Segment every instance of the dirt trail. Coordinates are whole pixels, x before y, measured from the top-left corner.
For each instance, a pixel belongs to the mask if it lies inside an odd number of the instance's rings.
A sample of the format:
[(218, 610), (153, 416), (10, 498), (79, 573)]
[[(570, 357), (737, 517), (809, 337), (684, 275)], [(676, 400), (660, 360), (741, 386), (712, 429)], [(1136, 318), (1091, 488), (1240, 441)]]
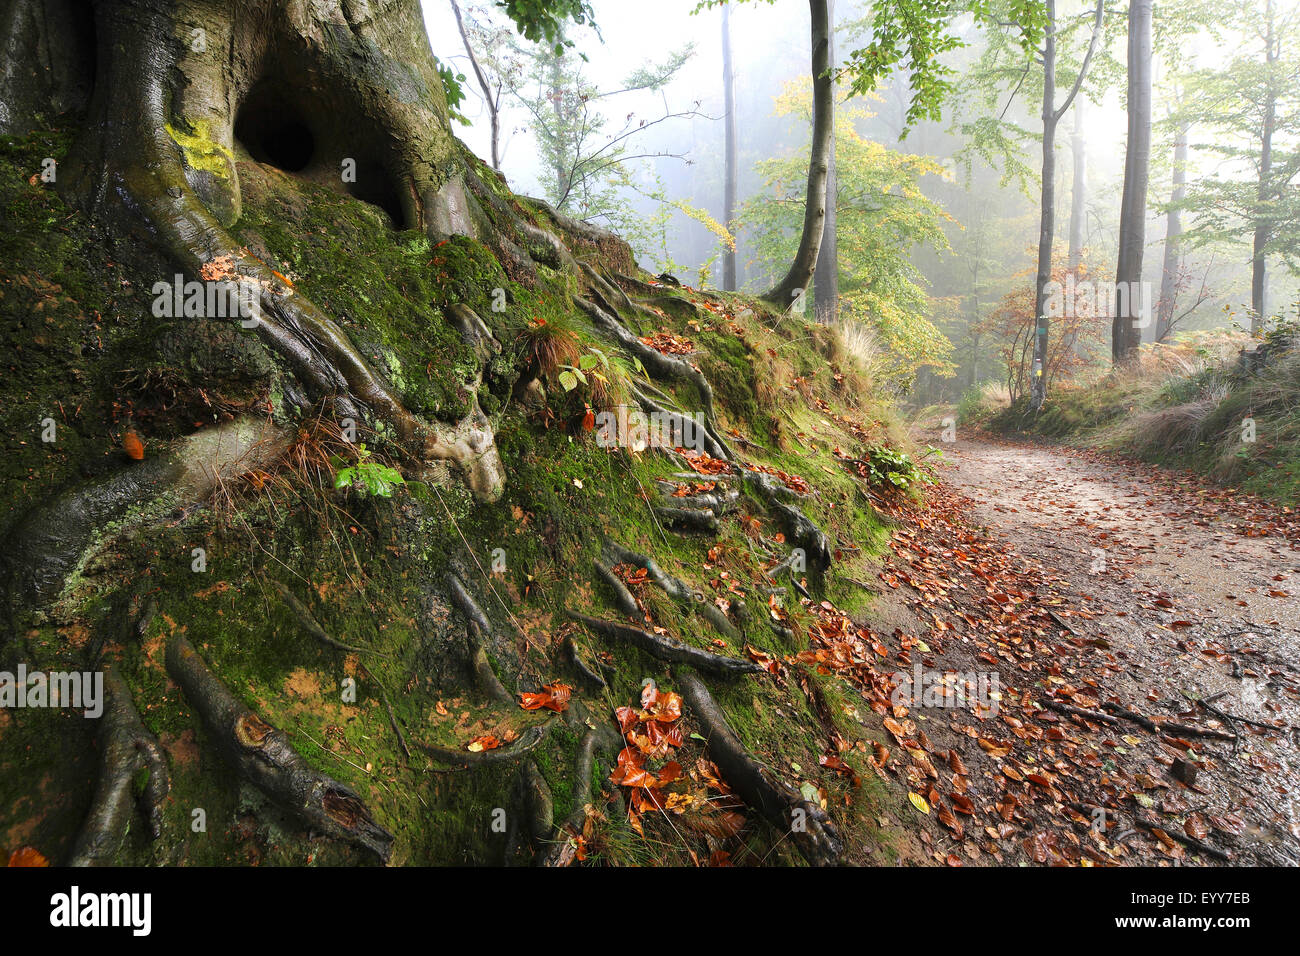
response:
[[(966, 862), (1300, 864), (1300, 562), (1294, 514), (1213, 490), (1197, 481), (1090, 452), (965, 438), (946, 447), (936, 524), (895, 536), (894, 555), (880, 576), (889, 586), (880, 622), (937, 644), (924, 666), (942, 671), (997, 671), (1008, 689), (998, 713), (912, 711), (940, 755), (950, 747), (970, 770), (959, 782), (976, 808), (957, 839), (951, 827), (932, 826), (925, 842), (933, 858), (956, 853)], [(1191, 758), (1197, 766), (1191, 787), (1176, 778), (1176, 763)], [(1139, 713), (1156, 725), (1115, 718), (1116, 707)], [(936, 786), (942, 798), (946, 773), (918, 788)], [(1198, 843), (1226, 852), (1228, 861), (1196, 847)], [(990, 597), (1014, 610), (1001, 619)], [(1098, 806), (1107, 808), (1104, 830), (1096, 825)], [(1050, 708), (1075, 706), (1100, 718)], [(985, 547), (991, 559), (970, 556)], [(904, 780), (917, 791), (918, 774)], [(1040, 787), (1018, 783), (1026, 775)]]

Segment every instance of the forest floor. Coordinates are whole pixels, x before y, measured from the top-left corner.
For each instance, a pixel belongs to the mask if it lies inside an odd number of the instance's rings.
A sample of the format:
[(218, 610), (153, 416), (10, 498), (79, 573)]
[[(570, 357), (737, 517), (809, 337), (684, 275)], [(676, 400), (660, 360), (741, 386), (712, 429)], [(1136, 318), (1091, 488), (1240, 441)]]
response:
[[(993, 708), (911, 709), (903, 723), (885, 726), (915, 763), (888, 769), (917, 797), (915, 859), (965, 863), (1300, 865), (1300, 514), (1194, 478), (1094, 452), (967, 435), (943, 448), (945, 459), (925, 509), (902, 514), (880, 577), (886, 586), (873, 626), (897, 636), (921, 629), (925, 669), (998, 676), (1003, 691)], [(930, 759), (917, 761), (908, 738), (917, 725)]]

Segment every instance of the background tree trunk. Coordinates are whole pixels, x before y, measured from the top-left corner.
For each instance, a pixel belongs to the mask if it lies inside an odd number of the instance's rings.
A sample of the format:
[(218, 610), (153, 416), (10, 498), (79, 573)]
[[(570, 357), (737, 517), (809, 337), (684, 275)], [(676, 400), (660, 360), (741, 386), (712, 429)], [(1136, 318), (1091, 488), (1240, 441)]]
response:
[(797, 298), (806, 293), (816, 270), (827, 206), (827, 186), (834, 106), (834, 83), (829, 73), (830, 24), (827, 0), (809, 0), (811, 19), (812, 70), (814, 103), (814, 116), (804, 221), (798, 250), (787, 274), (764, 298), (781, 308), (789, 308)]
[[(1265, 62), (1268, 73), (1261, 138), (1257, 200), (1262, 210), (1272, 197), (1273, 138), (1276, 124), (1276, 108), (1277, 92), (1275, 84), (1274, 69), (1279, 55), (1275, 33), (1274, 10), (1273, 0), (1267, 0), (1265, 10)], [(1252, 241), (1251, 318), (1251, 333), (1259, 334), (1267, 317), (1267, 274), (1265, 248), (1270, 238), (1271, 225), (1264, 217), (1256, 220)]]
[(1059, 121), (1074, 102), (1085, 78), (1099, 38), (1103, 12), (1103, 1), (1098, 0), (1089, 46), (1070, 91), (1060, 107), (1056, 107), (1056, 34), (1055, 0), (1046, 0), (1047, 26), (1044, 39), (1042, 116), (1043, 126), (1040, 207), (1040, 233), (1038, 246), (1035, 297), (1036, 324), (1033, 345), (1033, 360), (1030, 371), (1031, 376), (1030, 411), (1035, 413), (1041, 409), (1045, 399), (1048, 376), (1048, 340), (1050, 325), (1046, 307), (1052, 275), (1052, 259), (1055, 231), (1055, 141)]
[[(737, 124), (734, 70), (730, 18), (730, 3), (722, 6), (722, 39), (724, 106), (724, 208), (723, 223), (734, 237), (737, 194), (738, 161)], [(737, 264), (737, 249), (732, 247), (723, 250), (723, 288), (727, 291), (736, 291), (738, 287)]]
[(1151, 120), (1151, 78), (1152, 63), (1151, 24), (1152, 0), (1132, 0), (1129, 10), (1128, 29), (1128, 136), (1119, 232), (1119, 249), (1115, 280), (1117, 289), (1112, 330), (1112, 358), (1117, 366), (1135, 358), (1142, 339), (1142, 321), (1151, 317), (1139, 315), (1138, 308), (1148, 298), (1140, 293), (1141, 288), (1149, 167)]
[(461, 38), (483, 96), (484, 103), (489, 115), (491, 164), (493, 169), (500, 171), (500, 119), (498, 103), (494, 96), (489, 82), (472, 47), (471, 41), (465, 26), (458, 0), (451, 0), (451, 4)]
[[(832, 86), (829, 150), (827, 156), (828, 169), (826, 186), (825, 217), (820, 248), (817, 261), (821, 264), (814, 277), (814, 304), (818, 321), (833, 324), (838, 318), (839, 288), (837, 216), (837, 184), (836, 167), (834, 99)], [(833, 69), (835, 61), (834, 34), (834, 0), (828, 0), (829, 43), (828, 50), (828, 60)]]
[(1186, 197), (1187, 166), (1189, 155), (1189, 125), (1185, 122), (1179, 130), (1175, 146), (1170, 205), (1168, 213), (1164, 246), (1162, 276), (1154, 341), (1163, 342), (1170, 332), (1178, 295), (1178, 286), (1182, 264), (1182, 251), (1180, 247), (1182, 228), (1180, 205)]
[(1085, 98), (1079, 96), (1074, 103), (1074, 122), (1072, 136), (1072, 176), (1071, 213), (1069, 227), (1068, 268), (1077, 274), (1082, 264), (1086, 213), (1086, 189), (1087, 145), (1084, 133)]

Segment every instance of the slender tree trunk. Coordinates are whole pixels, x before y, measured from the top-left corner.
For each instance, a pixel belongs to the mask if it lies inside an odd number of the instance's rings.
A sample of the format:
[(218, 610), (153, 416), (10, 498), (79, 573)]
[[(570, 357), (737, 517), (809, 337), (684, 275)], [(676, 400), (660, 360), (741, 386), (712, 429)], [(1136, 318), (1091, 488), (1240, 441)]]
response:
[[(724, 224), (735, 237), (735, 219), (737, 199), (737, 156), (738, 144), (734, 70), (730, 18), (730, 3), (722, 6), (722, 25), (725, 153), (724, 162)], [(733, 247), (724, 249), (723, 288), (727, 291), (736, 291), (738, 287), (737, 266), (737, 250)]]
[(1074, 122), (1072, 138), (1072, 173), (1071, 212), (1069, 228), (1068, 268), (1077, 275), (1082, 264), (1086, 211), (1086, 186), (1087, 146), (1084, 133), (1085, 100), (1081, 97), (1076, 99), (1074, 106)]
[(1276, 104), (1277, 94), (1274, 82), (1273, 69), (1278, 56), (1274, 26), (1274, 0), (1267, 0), (1265, 16), (1266, 24), (1266, 66), (1268, 70), (1267, 87), (1262, 128), (1257, 195), (1260, 211), (1254, 230), (1252, 248), (1252, 281), (1251, 285), (1252, 333), (1259, 334), (1267, 317), (1267, 275), (1265, 249), (1271, 230), (1271, 223), (1262, 217), (1263, 208), (1270, 199), (1272, 168), (1272, 143), (1276, 122)]
[(1035, 311), (1036, 321), (1033, 364), (1031, 370), (1031, 409), (1036, 411), (1041, 408), (1046, 395), (1046, 375), (1049, 322), (1046, 306), (1052, 274), (1052, 254), (1055, 225), (1055, 137), (1057, 122), (1055, 107), (1055, 0), (1048, 0), (1049, 24), (1044, 50), (1044, 73), (1042, 107), (1043, 130), (1040, 205), (1040, 231), (1037, 256)]
[(490, 147), (492, 168), (500, 171), (499, 141), (500, 137), (500, 116), (489, 82), (472, 47), (457, 0), (451, 0), (451, 4), (463, 44), (472, 66), (475, 76), (483, 95), (484, 102), (489, 114), (491, 140)]
[(1123, 364), (1135, 358), (1141, 343), (1143, 321), (1151, 318), (1138, 312), (1147, 297), (1141, 294), (1141, 288), (1149, 167), (1151, 118), (1151, 76), (1152, 62), (1151, 29), (1152, 0), (1132, 0), (1129, 10), (1128, 33), (1128, 138), (1119, 234), (1119, 249), (1115, 280), (1117, 289), (1112, 330), (1112, 354), (1115, 365)]
[(834, 89), (830, 73), (830, 24), (827, 0), (809, 0), (811, 19), (812, 70), (814, 97), (814, 117), (804, 222), (798, 249), (787, 275), (763, 297), (784, 310), (805, 294), (816, 270), (827, 208), (827, 184), (833, 127)]
[(556, 184), (556, 208), (564, 210), (573, 187), (573, 172), (568, 160), (566, 144), (563, 138), (564, 123), (563, 92), (564, 79), (560, 55), (551, 51), (549, 72), (551, 85), (550, 96), (555, 125), (555, 131), (551, 158)]
[(1178, 281), (1182, 266), (1182, 251), (1180, 246), (1182, 229), (1180, 204), (1186, 197), (1186, 174), (1189, 155), (1189, 125), (1185, 123), (1180, 128), (1175, 146), (1171, 199), (1168, 213), (1164, 248), (1162, 277), (1154, 341), (1163, 342), (1170, 332), (1178, 294)]
[[(834, 103), (832, 97), (831, 131), (826, 188), (826, 209), (818, 261), (821, 265), (814, 276), (814, 303), (818, 321), (834, 324), (838, 317), (839, 283), (838, 279), (837, 186)], [(834, 36), (834, 0), (828, 0), (828, 16), (830, 25), (828, 59), (833, 67), (835, 61)]]
[(1044, 76), (1043, 81), (1042, 114), (1043, 127), (1040, 208), (1040, 225), (1035, 296), (1035, 312), (1036, 320), (1031, 371), (1030, 412), (1036, 412), (1041, 409), (1046, 396), (1050, 318), (1046, 312), (1052, 273), (1052, 256), (1055, 228), (1055, 147), (1056, 133), (1060, 120), (1073, 103), (1085, 78), (1099, 38), (1103, 12), (1103, 0), (1098, 0), (1089, 47), (1069, 93), (1060, 107), (1056, 108), (1056, 36), (1055, 0), (1046, 0), (1047, 27), (1044, 40), (1043, 57)]

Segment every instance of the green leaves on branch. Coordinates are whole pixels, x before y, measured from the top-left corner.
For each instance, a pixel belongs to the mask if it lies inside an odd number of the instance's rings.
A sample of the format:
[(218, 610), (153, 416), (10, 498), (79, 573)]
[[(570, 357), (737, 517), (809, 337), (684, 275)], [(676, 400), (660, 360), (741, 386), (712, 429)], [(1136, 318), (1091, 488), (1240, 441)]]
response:
[(434, 57), (435, 66), (444, 87), (449, 117), (464, 126), (468, 126), (472, 123), (460, 110), (460, 104), (467, 98), (463, 85), (466, 79), (464, 74), (457, 73), (451, 68)]
[(573, 45), (564, 38), (564, 30), (567, 20), (579, 25), (595, 26), (594, 14), (588, 0), (498, 0), (497, 4), (516, 25), (520, 33), (530, 42), (551, 44), (558, 55), (564, 47)]
[[(877, 384), (894, 391), (906, 392), (921, 367), (929, 367), (936, 375), (952, 374), (952, 345), (930, 320), (932, 305), (913, 255), (920, 246), (944, 252), (950, 249), (945, 227), (951, 220), (938, 203), (926, 196), (920, 184), (926, 176), (947, 177), (945, 169), (931, 157), (903, 153), (858, 135), (854, 126), (871, 115), (859, 101), (840, 105), (836, 134), (836, 197), (840, 313), (870, 327), (881, 352), (871, 372)], [(764, 188), (741, 209), (738, 219), (753, 237), (754, 246), (764, 269), (775, 276), (793, 256), (803, 219), (809, 154), (807, 147), (756, 164)], [(804, 119), (812, 115), (811, 80), (807, 77), (789, 84), (777, 101), (777, 114)]]

